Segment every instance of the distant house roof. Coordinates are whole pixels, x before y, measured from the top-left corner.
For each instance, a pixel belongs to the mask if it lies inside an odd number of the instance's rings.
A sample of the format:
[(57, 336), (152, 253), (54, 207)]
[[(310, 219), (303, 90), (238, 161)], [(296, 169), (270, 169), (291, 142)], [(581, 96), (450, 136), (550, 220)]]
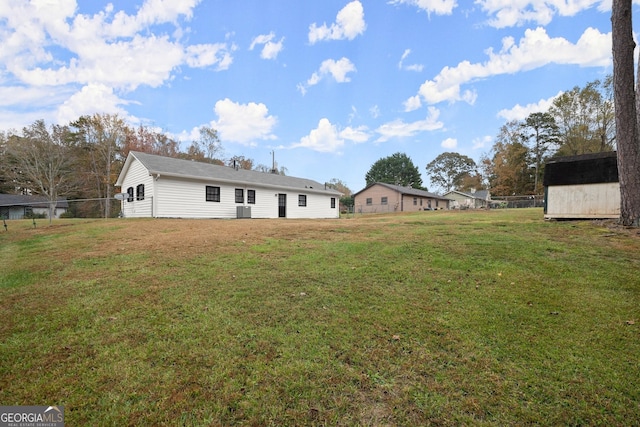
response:
[(426, 191), (418, 189), (396, 185), (380, 182), (377, 182), (370, 184), (362, 190), (352, 195), (355, 196), (365, 191), (375, 185), (380, 185), (388, 188), (401, 194), (406, 195), (416, 196), (442, 200), (450, 200), (445, 197)]
[[(0, 194), (0, 207), (25, 206), (35, 208), (44, 208), (48, 207), (48, 200), (46, 197), (37, 195), (26, 195), (4, 194)], [(65, 198), (57, 200), (56, 204), (58, 208), (68, 208), (68, 202)]]
[(320, 193), (330, 193), (340, 197), (342, 193), (313, 180), (250, 170), (239, 169), (207, 163), (168, 157), (133, 151), (129, 155), (115, 185), (121, 186), (127, 171), (134, 159), (138, 160), (152, 175), (167, 176), (179, 178), (191, 179), (238, 184), (257, 185), (308, 191)]
[(454, 193), (458, 194), (464, 197), (472, 199), (489, 200), (489, 190), (478, 190), (474, 193), (468, 193), (455, 190), (451, 190), (445, 194), (445, 196), (449, 194)]

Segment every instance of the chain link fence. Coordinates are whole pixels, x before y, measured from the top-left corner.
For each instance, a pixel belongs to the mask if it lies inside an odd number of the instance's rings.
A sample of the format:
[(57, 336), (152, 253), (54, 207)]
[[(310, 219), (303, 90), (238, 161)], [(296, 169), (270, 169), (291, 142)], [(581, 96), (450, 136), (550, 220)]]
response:
[(491, 208), (527, 208), (544, 207), (545, 200), (543, 195), (522, 195), (518, 196), (492, 196), (491, 201)]

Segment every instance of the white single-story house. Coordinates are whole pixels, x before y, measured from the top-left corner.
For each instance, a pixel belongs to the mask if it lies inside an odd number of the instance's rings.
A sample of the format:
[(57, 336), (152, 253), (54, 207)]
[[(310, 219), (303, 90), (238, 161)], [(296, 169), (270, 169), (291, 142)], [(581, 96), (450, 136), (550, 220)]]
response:
[[(0, 219), (20, 219), (36, 217), (43, 217), (48, 218), (49, 214), (49, 203), (47, 198), (42, 196), (28, 195), (4, 194), (0, 194)], [(61, 215), (67, 211), (69, 205), (67, 199), (60, 199), (56, 203), (53, 215), (53, 219), (58, 219)]]
[(450, 207), (453, 209), (470, 209), (485, 208), (489, 207), (491, 200), (490, 192), (487, 190), (473, 190), (468, 193), (455, 190), (451, 190), (442, 196), (452, 200)]
[(126, 217), (203, 218), (338, 218), (340, 192), (312, 180), (167, 157), (131, 151), (115, 184), (121, 191), (122, 215)]
[(545, 165), (544, 181), (545, 196), (544, 219), (617, 219), (620, 215), (620, 190), (618, 174), (616, 152), (605, 152), (558, 158), (552, 160)]
[(396, 212), (421, 211), (445, 209), (449, 209), (449, 199), (423, 190), (384, 183), (380, 182), (376, 182), (369, 185), (362, 190), (354, 194), (354, 211), (357, 213), (373, 213)]

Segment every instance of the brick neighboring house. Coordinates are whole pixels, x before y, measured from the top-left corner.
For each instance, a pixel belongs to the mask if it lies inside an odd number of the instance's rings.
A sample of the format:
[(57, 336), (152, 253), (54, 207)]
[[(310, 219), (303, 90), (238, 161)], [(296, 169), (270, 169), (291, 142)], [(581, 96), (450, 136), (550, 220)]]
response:
[(451, 206), (452, 209), (470, 209), (485, 208), (489, 207), (491, 200), (491, 196), (489, 190), (482, 190), (472, 191), (468, 193), (455, 190), (451, 190), (443, 196), (452, 199)]
[(449, 209), (450, 200), (445, 197), (419, 189), (378, 182), (369, 185), (362, 190), (354, 194), (354, 212), (359, 213), (409, 212), (414, 211)]
[[(40, 196), (18, 195), (12, 194), (0, 194), (0, 219), (19, 219), (30, 218), (34, 216), (43, 216), (48, 218), (49, 212), (49, 204), (47, 198)], [(57, 201), (53, 216), (57, 219), (68, 210), (68, 202), (65, 198)]]

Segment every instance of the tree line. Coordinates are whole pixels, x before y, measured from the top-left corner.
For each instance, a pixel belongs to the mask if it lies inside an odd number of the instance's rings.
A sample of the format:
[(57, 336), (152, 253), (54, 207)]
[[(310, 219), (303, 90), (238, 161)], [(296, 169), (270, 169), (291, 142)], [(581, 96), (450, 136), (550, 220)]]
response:
[[(521, 195), (540, 195), (543, 191), (542, 181), (545, 163), (554, 158), (615, 150), (615, 123), (612, 76), (608, 76), (603, 80), (595, 80), (582, 87), (577, 86), (555, 98), (547, 111), (531, 113), (524, 120), (511, 120), (501, 127), (489, 152), (482, 155), (479, 164), (467, 156), (453, 152), (442, 153), (426, 165), (426, 171), (432, 184), (444, 193), (454, 190), (467, 192), (473, 189), (490, 189), (492, 195), (500, 196)], [(423, 184), (419, 171), (411, 159), (405, 153), (396, 153), (373, 163), (365, 178), (367, 183), (380, 182), (428, 190)]]
[[(118, 214), (112, 208), (113, 186), (130, 150), (267, 172), (286, 174), (286, 168), (259, 164), (241, 155), (223, 159), (221, 142), (215, 129), (208, 127), (199, 128), (199, 137), (182, 150), (180, 142), (157, 129), (141, 125), (134, 128), (118, 115), (95, 114), (91, 116), (83, 116), (67, 125), (48, 125), (41, 119), (19, 131), (0, 132), (0, 193), (40, 194), (52, 202), (61, 198), (91, 200), (96, 202), (70, 206), (70, 215), (78, 217), (99, 216), (109, 217)], [(445, 193), (452, 190), (490, 189), (495, 196), (541, 194), (545, 162), (555, 157), (614, 150), (615, 146), (615, 123), (612, 80), (610, 76), (572, 89), (556, 97), (547, 111), (532, 113), (526, 119), (510, 121), (501, 127), (490, 151), (482, 156), (478, 165), (473, 159), (455, 152), (442, 153), (426, 165), (427, 174), (432, 184)], [(405, 153), (396, 153), (374, 163), (365, 176), (366, 183), (383, 182), (427, 190), (418, 168)], [(344, 193), (342, 204), (349, 206), (351, 191), (341, 180), (333, 178), (328, 185)]]
[(91, 116), (83, 116), (67, 125), (48, 125), (40, 119), (18, 131), (13, 130), (0, 132), (0, 193), (31, 195), (35, 194), (43, 196), (49, 201), (51, 210), (55, 209), (55, 202), (63, 198), (90, 201), (92, 203), (70, 204), (69, 215), (76, 217), (112, 217), (119, 213), (112, 207), (114, 184), (130, 151), (138, 151), (165, 156), (222, 165), (226, 165), (272, 173), (286, 174), (286, 168), (269, 167), (242, 156), (222, 158), (222, 148), (217, 131), (209, 127), (200, 127), (198, 139), (191, 141), (185, 150), (181, 150), (181, 143), (165, 133), (143, 125), (134, 128), (118, 115), (104, 114), (95, 114)]

